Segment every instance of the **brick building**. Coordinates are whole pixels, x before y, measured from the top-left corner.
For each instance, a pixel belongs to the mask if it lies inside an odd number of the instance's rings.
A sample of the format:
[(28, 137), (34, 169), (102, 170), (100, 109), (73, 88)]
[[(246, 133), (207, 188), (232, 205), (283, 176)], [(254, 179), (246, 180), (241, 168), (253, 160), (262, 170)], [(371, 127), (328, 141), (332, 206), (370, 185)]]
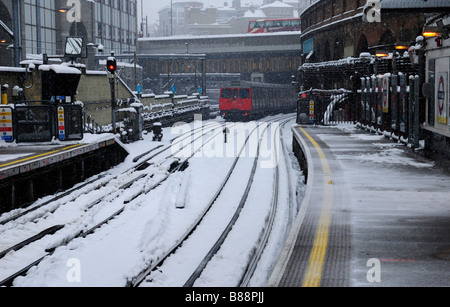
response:
[(363, 52), (367, 52), (372, 48), (398, 42), (414, 41), (417, 35), (421, 34), (424, 21), (424, 14), (416, 11), (400, 15), (395, 12), (384, 11), (381, 17), (381, 22), (364, 23), (362, 19), (365, 0), (321, 0), (308, 7), (301, 15), (302, 23), (302, 33), (301, 38), (303, 58), (304, 62), (320, 62), (340, 59), (350, 57), (357, 57)]

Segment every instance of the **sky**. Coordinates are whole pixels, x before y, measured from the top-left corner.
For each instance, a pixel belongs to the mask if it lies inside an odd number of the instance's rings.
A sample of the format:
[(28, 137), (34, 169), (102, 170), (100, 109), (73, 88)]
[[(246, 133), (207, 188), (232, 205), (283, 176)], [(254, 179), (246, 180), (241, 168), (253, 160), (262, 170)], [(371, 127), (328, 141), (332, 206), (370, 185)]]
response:
[[(167, 6), (170, 6), (171, 0), (144, 0), (138, 0), (138, 19), (142, 15), (140, 14), (141, 10), (141, 1), (142, 1), (142, 4), (144, 12), (144, 16), (148, 16), (149, 20), (149, 24), (155, 23), (159, 19), (158, 11)], [(228, 6), (231, 6), (232, 0), (195, 0), (203, 2), (204, 7), (214, 6), (215, 7), (223, 7), (224, 2), (228, 2)], [(251, 3), (257, 5), (261, 5), (263, 2), (263, 0), (243, 0), (242, 3)], [(180, 2), (184, 2), (177, 0), (173, 0), (173, 3)]]

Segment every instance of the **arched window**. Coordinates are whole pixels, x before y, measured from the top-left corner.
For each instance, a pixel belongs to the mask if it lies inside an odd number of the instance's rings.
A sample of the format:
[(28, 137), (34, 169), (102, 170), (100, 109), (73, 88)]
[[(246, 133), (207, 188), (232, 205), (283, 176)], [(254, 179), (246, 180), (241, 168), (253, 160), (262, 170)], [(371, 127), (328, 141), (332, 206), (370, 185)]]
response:
[(356, 52), (355, 56), (359, 57), (360, 54), (364, 52), (368, 52), (368, 42), (366, 36), (363, 34), (362, 34), (359, 39), (356, 48)]
[(389, 30), (388, 30), (381, 36), (380, 40), (379, 45), (382, 45), (395, 44), (396, 40), (394, 34)]

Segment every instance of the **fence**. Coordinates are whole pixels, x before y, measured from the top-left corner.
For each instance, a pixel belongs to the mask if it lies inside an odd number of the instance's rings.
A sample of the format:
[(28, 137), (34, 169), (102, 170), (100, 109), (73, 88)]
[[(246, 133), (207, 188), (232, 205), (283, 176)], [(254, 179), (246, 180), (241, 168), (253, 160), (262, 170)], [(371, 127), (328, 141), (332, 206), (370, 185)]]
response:
[(338, 90), (326, 90), (312, 89), (308, 91), (300, 92), (297, 119), (298, 124), (332, 125), (342, 123), (358, 123), (368, 129), (412, 145), (416, 148), (418, 147), (420, 130), (419, 118), (420, 110), (420, 100), (419, 89), (420, 85), (419, 76), (415, 74), (400, 73), (394, 74), (388, 73), (364, 77), (360, 78), (360, 88), (355, 91), (342, 89)]
[(419, 137), (419, 127), (420, 101), (419, 90), (420, 84), (418, 75), (411, 75), (400, 73), (396, 74), (386, 73), (382, 75), (361, 78), (361, 87), (358, 91), (360, 103), (359, 122), (363, 125), (405, 143), (413, 144), (416, 149), (418, 147)]
[(0, 120), (0, 122), (4, 121), (8, 121), (8, 139), (0, 138), (11, 143), (14, 139), (17, 143), (26, 142), (48, 142), (56, 138), (62, 141), (79, 140), (83, 138), (82, 119), (82, 109), (80, 105), (60, 104), (58, 105), (50, 104), (50, 102), (40, 101), (41, 105), (28, 105), (25, 102), (19, 103), (13, 107), (8, 106), (3, 109), (8, 108), (8, 119)]
[(297, 119), (298, 123), (307, 123), (321, 125), (329, 125), (334, 124), (354, 122), (357, 120), (356, 113), (356, 96), (354, 92), (342, 89), (338, 90), (325, 90), (311, 89), (311, 90), (299, 93), (299, 105)]

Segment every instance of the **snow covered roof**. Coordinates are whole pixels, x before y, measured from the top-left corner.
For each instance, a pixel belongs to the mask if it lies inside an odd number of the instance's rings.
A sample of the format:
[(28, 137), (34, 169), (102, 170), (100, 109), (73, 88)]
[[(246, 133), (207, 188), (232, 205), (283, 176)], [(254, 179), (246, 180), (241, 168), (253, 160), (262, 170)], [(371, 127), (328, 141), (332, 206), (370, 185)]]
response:
[(245, 12), (243, 17), (246, 18), (266, 18), (266, 14), (261, 10), (257, 9), (259, 10), (249, 10)]
[(51, 70), (58, 74), (76, 74), (80, 75), (81, 73), (81, 71), (79, 69), (66, 65), (60, 64), (62, 65), (41, 65), (39, 68), (39, 70), (44, 71), (49, 71)]
[(266, 8), (272, 7), (281, 8), (292, 8), (292, 6), (286, 3), (279, 1), (275, 1), (275, 2), (262, 6), (261, 9)]

